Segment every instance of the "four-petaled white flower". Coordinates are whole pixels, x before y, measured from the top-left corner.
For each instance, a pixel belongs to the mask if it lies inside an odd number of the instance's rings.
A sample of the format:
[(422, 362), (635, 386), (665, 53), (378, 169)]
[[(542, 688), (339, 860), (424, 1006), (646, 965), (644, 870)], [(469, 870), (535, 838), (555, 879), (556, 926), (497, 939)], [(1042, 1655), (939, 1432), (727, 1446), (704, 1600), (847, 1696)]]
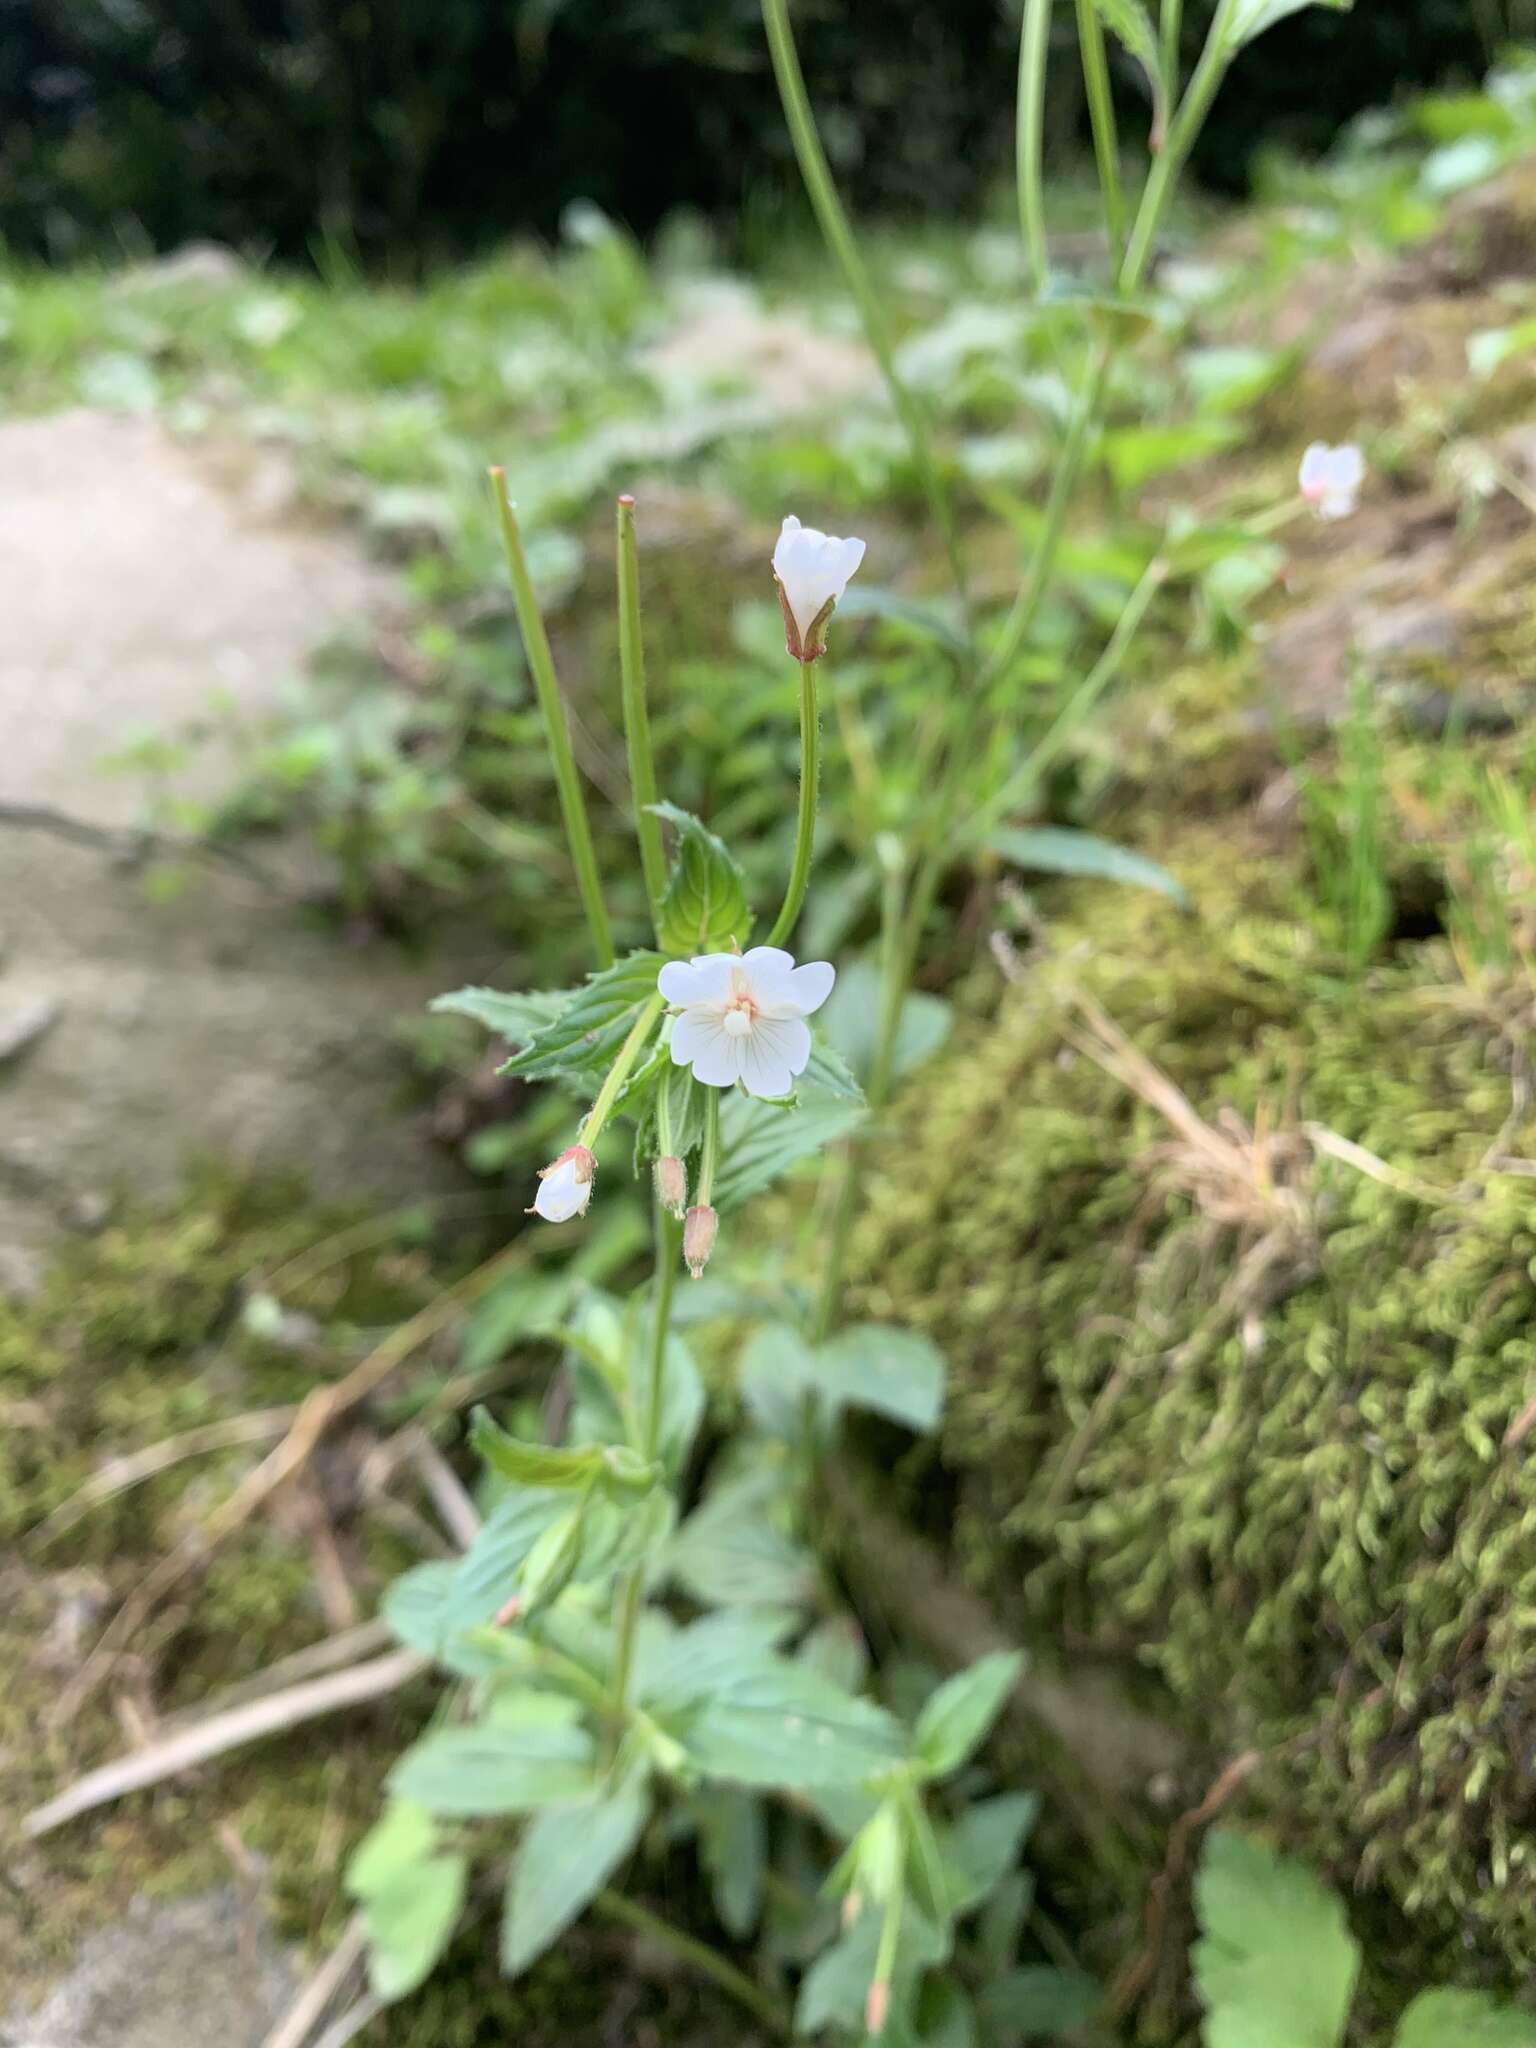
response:
[(804, 1017), (820, 1008), (832, 991), (836, 970), (826, 961), (797, 966), (792, 955), (775, 947), (755, 947), (743, 955), (720, 952), (667, 963), (658, 974), (659, 993), (680, 1011), (673, 1025), (670, 1047), (673, 1063), (692, 1067), (694, 1078), (703, 1085), (724, 1088), (739, 1082), (749, 1094), (770, 1099), (787, 1095), (809, 1061), (813, 1041)]
[(1349, 517), (1356, 511), (1360, 492), (1365, 479), (1366, 467), (1361, 448), (1352, 444), (1336, 447), (1318, 442), (1306, 449), (1300, 468), (1299, 481), (1302, 496), (1322, 519), (1332, 521)]
[(585, 1213), (590, 1200), (596, 1163), (592, 1151), (578, 1144), (564, 1152), (539, 1174), (539, 1186), (532, 1213), (551, 1223), (565, 1222)]
[(792, 658), (805, 664), (819, 658), (824, 651), (823, 629), (865, 556), (865, 542), (856, 538), (838, 538), (804, 526), (793, 514), (785, 518), (773, 556), (773, 567), (785, 624), (788, 651)]

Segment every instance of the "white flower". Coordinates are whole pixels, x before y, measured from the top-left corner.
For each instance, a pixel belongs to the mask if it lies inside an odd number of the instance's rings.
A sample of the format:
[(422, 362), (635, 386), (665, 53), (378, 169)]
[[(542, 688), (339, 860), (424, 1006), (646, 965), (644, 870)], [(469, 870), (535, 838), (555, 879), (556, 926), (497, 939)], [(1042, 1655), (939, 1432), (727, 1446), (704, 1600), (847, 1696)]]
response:
[(823, 628), (865, 555), (865, 542), (856, 538), (839, 538), (802, 526), (797, 516), (786, 516), (773, 556), (773, 567), (785, 622), (788, 650), (792, 658), (802, 662), (816, 661), (824, 651)]
[(1323, 443), (1315, 443), (1308, 448), (1300, 465), (1299, 483), (1302, 496), (1322, 519), (1332, 521), (1349, 517), (1355, 512), (1366, 472), (1364, 457), (1359, 447), (1351, 444), (1335, 448)]
[(670, 1037), (673, 1063), (692, 1067), (694, 1078), (703, 1085), (724, 1088), (739, 1082), (749, 1094), (772, 1099), (787, 1095), (810, 1059), (812, 1039), (804, 1017), (820, 1008), (832, 991), (836, 970), (826, 961), (797, 966), (792, 954), (772, 947), (757, 947), (743, 955), (716, 953), (664, 965), (657, 982), (663, 998), (680, 1009)]
[(570, 1148), (539, 1173), (540, 1183), (532, 1213), (551, 1223), (562, 1223), (584, 1214), (590, 1201), (595, 1162), (592, 1152), (585, 1147), (578, 1145)]

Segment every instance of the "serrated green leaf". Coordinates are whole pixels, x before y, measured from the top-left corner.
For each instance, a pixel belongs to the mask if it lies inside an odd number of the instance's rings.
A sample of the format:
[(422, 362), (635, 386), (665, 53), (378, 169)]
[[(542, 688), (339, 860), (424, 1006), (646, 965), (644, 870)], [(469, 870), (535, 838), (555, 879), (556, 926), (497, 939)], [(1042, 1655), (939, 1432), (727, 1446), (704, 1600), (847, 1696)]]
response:
[(565, 1932), (634, 1849), (650, 1810), (644, 1784), (633, 1780), (616, 1791), (538, 1815), (527, 1825), (513, 1858), (504, 1897), (500, 1952), (502, 1971), (516, 1977)]
[(722, 1214), (765, 1190), (802, 1162), (815, 1156), (850, 1133), (866, 1114), (862, 1105), (819, 1094), (790, 1109), (761, 1102), (737, 1093), (725, 1102), (721, 1111), (722, 1163), (714, 1191), (714, 1205)]
[(663, 947), (675, 957), (722, 951), (745, 939), (750, 923), (743, 874), (726, 846), (695, 817), (667, 802), (648, 807), (675, 828), (678, 838), (675, 863), (658, 918), (658, 937)]
[(603, 1446), (556, 1447), (524, 1442), (503, 1431), (483, 1407), (475, 1409), (470, 1424), (470, 1444), (477, 1455), (502, 1479), (520, 1486), (564, 1490), (585, 1488), (593, 1484), (605, 1469)]
[(1089, 833), (1059, 828), (1027, 828), (999, 827), (988, 836), (987, 845), (1006, 859), (1026, 870), (1112, 881), (1155, 890), (1182, 906), (1189, 902), (1183, 886), (1162, 867), (1147, 858)]
[(677, 1580), (699, 1601), (712, 1605), (800, 1606), (814, 1591), (817, 1581), (816, 1565), (809, 1552), (789, 1537), (774, 1518), (773, 1509), (781, 1501), (784, 1481), (774, 1469), (752, 1470), (715, 1483), (678, 1532), (668, 1558)]
[(814, 1043), (809, 1061), (801, 1079), (801, 1087), (819, 1090), (829, 1096), (862, 1106), (865, 1101), (863, 1088), (842, 1056), (830, 1046), (819, 1040)]
[(579, 991), (557, 991), (504, 993), (482, 987), (471, 986), (436, 997), (429, 1006), (432, 1013), (465, 1015), (517, 1046), (523, 1045), (554, 1022)]
[(462, 1912), (467, 1886), (467, 1861), (462, 1855), (444, 1854), (426, 1857), (399, 1870), (390, 1881), (364, 1896), (361, 1907), (369, 1942), (369, 1981), (375, 1996), (387, 2002), (398, 2000), (422, 1984), (448, 1945)]
[(468, 1552), (458, 1561), (429, 1562), (412, 1568), (391, 1584), (381, 1602), (381, 1614), (399, 1641), (466, 1677), (480, 1676), (498, 1660), (468, 1638), (468, 1632), (491, 1620), (515, 1588), (517, 1573), (544, 1530), (569, 1509), (569, 1493), (531, 1489), (496, 1504)]
[(916, 1758), (923, 1775), (933, 1778), (948, 1775), (966, 1763), (983, 1741), (1018, 1682), (1026, 1661), (1019, 1652), (998, 1652), (987, 1656), (942, 1684), (926, 1702), (917, 1720), (914, 1737)]
[(664, 958), (657, 952), (636, 951), (591, 977), (549, 1024), (540, 1029), (524, 1049), (505, 1064), (500, 1071), (529, 1079), (575, 1076), (607, 1065), (628, 1031), (639, 1008), (657, 993), (657, 980)]
[(1393, 2048), (1536, 2048), (1536, 2016), (1499, 2003), (1489, 1994), (1478, 1991), (1437, 1990), (1425, 1992), (1413, 2001), (1399, 2023)]
[(935, 1430), (942, 1416), (946, 1375), (945, 1360), (935, 1346), (921, 1334), (889, 1325), (870, 1324), (851, 1326), (819, 1349), (815, 1357), (816, 1383), (829, 1401), (881, 1414), (920, 1434)]
[(1228, 48), (1236, 51), (1284, 19), (1313, 5), (1339, 12), (1351, 11), (1355, 0), (1238, 0), (1228, 29)]
[(705, 1775), (741, 1785), (806, 1790), (856, 1784), (891, 1769), (904, 1752), (900, 1725), (879, 1705), (847, 1694), (804, 1664), (770, 1656), (742, 1668), (696, 1708), (678, 1732), (691, 1763)]
[(749, 1339), (740, 1359), (738, 1385), (746, 1408), (760, 1427), (781, 1438), (792, 1439), (798, 1436), (803, 1421), (806, 1397), (818, 1391), (816, 1355), (794, 1327), (788, 1324), (774, 1323), (760, 1326)]
[(1192, 1955), (1196, 1983), (1207, 2012), (1203, 2035), (1208, 2048), (1337, 2048), (1347, 2020), (1359, 1965), (1359, 1949), (1349, 1932), (1340, 1900), (1301, 1864), (1279, 1856), (1260, 1843), (1228, 1831), (1215, 1831), (1207, 1838), (1195, 1886), (1196, 1907), (1203, 1934)]
[(659, 1713), (674, 1713), (719, 1690), (746, 1664), (755, 1664), (772, 1655), (796, 1623), (793, 1611), (779, 1607), (724, 1608), (663, 1636), (656, 1634), (643, 1643), (636, 1661), (635, 1686), (639, 1700)]
[(443, 1728), (430, 1732), (404, 1753), (388, 1775), (390, 1794), (418, 1804), (435, 1815), (474, 1817), (531, 1811), (542, 1806), (579, 1801), (592, 1793), (592, 1742), (583, 1729), (568, 1725), (499, 1728), (490, 1726)]

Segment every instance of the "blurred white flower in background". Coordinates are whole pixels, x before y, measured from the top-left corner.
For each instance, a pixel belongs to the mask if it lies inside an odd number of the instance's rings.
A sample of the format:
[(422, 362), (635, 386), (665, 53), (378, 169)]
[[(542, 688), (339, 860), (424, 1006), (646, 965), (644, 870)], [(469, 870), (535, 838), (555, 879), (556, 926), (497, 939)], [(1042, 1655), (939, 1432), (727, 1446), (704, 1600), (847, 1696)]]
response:
[(1331, 521), (1350, 517), (1356, 510), (1367, 471), (1362, 449), (1350, 443), (1336, 448), (1320, 442), (1307, 448), (1300, 467), (1299, 482), (1302, 496), (1322, 519)]
[(773, 947), (757, 947), (742, 955), (721, 952), (668, 963), (659, 971), (659, 993), (680, 1012), (673, 1026), (670, 1047), (673, 1064), (690, 1066), (695, 1079), (703, 1085), (724, 1088), (739, 1082), (749, 1094), (767, 1098), (785, 1097), (809, 1061), (813, 1040), (804, 1018), (821, 1007), (832, 991), (836, 970), (826, 961), (797, 966), (792, 954)]
[(792, 658), (803, 663), (817, 660), (824, 651), (823, 629), (865, 556), (865, 542), (856, 538), (838, 538), (803, 526), (796, 516), (786, 515), (772, 560), (785, 622), (788, 651)]
[(547, 1221), (558, 1223), (567, 1221), (584, 1213), (590, 1200), (592, 1180), (596, 1163), (593, 1153), (584, 1146), (578, 1145), (570, 1148), (539, 1173), (540, 1184), (532, 1212)]

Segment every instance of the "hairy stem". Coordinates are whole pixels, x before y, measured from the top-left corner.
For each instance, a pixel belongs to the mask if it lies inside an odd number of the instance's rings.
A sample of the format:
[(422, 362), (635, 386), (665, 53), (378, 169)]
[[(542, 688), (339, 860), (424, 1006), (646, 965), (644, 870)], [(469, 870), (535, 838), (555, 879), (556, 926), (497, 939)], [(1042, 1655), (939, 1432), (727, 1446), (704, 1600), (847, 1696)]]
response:
[(659, 929), (660, 910), (668, 882), (660, 821), (652, 809), (658, 795), (648, 716), (640, 604), (638, 558), (633, 498), (619, 497), (617, 508), (618, 613), (622, 706), (635, 825), (653, 924)]
[(564, 826), (594, 950), (600, 968), (613, 964), (615, 951), (586, 809), (572, 751), (565, 709), (504, 470), (496, 466), (490, 471), (519, 624), (555, 775)]
[(766, 944), (779, 947), (793, 930), (807, 891), (812, 861), (819, 778), (819, 720), (817, 663), (811, 660), (800, 664), (800, 739), (801, 767), (796, 842), (784, 901)]

